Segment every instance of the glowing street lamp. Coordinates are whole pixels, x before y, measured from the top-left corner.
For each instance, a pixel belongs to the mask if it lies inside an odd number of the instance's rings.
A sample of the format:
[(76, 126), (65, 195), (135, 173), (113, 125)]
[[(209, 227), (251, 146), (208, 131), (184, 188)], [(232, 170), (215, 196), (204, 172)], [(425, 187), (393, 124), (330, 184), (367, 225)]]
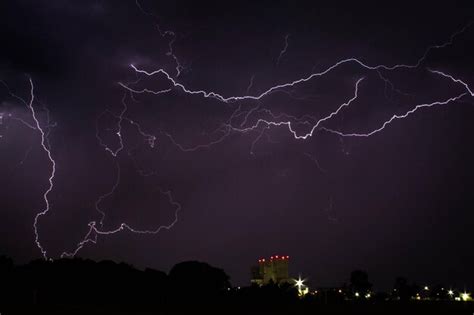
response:
[(304, 286), (305, 279), (302, 279), (300, 275), (299, 278), (294, 280), (295, 282), (295, 287), (299, 288), (298, 289), (298, 292), (300, 296), (302, 296), (306, 295), (309, 291), (308, 287), (305, 284)]
[(304, 281), (300, 276), (298, 280), (296, 280), (295, 286), (298, 287), (299, 290), (301, 290), (301, 289), (304, 284)]
[(465, 292), (461, 294), (461, 299), (464, 301), (470, 301), (472, 299), (470, 295), (470, 293)]

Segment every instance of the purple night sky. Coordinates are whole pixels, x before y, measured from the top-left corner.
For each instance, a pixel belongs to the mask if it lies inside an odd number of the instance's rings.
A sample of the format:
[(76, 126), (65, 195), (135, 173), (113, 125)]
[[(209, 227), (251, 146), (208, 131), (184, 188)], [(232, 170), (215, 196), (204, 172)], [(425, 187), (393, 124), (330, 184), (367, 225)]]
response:
[[(13, 257), (18, 264), (43, 257), (35, 241), (34, 218), (46, 207), (43, 196), (48, 190), (52, 167), (47, 150), (56, 164), (52, 190), (46, 195), (51, 207), (38, 218), (38, 239), (47, 257), (57, 259), (64, 252), (98, 260), (107, 259), (168, 271), (174, 264), (186, 260), (200, 260), (225, 269), (234, 285), (249, 285), (250, 268), (259, 258), (277, 254), (290, 255), (292, 275), (303, 274), (314, 286), (331, 286), (347, 282), (352, 269), (366, 269), (376, 288), (390, 288), (398, 275), (423, 284), (428, 283), (474, 287), (474, 196), (472, 192), (474, 116), (474, 6), (467, 1), (446, 4), (422, 3), (317, 2), (275, 1), (244, 2), (216, 1), (55, 0), (47, 1), (18, 0), (1, 2), (0, 102), (0, 253)], [(29, 76), (34, 86), (33, 107), (40, 129), (32, 116)], [(152, 230), (166, 226), (156, 234), (133, 233), (127, 227), (137, 230)], [(341, 60), (357, 58), (341, 64), (322, 74)], [(381, 129), (368, 137), (354, 136)], [(164, 71), (151, 76), (140, 72)], [(216, 96), (191, 91), (215, 92)]]

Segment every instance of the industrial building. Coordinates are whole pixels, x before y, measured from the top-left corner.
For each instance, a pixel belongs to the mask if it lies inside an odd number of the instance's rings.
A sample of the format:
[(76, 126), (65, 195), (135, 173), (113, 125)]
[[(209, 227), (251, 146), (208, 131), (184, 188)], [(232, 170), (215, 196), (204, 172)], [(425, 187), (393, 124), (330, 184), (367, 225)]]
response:
[(258, 260), (258, 265), (253, 266), (251, 269), (252, 276), (251, 283), (259, 286), (264, 285), (271, 283), (279, 284), (286, 283), (290, 283), (289, 272), (289, 256), (274, 255), (268, 259), (262, 258)]

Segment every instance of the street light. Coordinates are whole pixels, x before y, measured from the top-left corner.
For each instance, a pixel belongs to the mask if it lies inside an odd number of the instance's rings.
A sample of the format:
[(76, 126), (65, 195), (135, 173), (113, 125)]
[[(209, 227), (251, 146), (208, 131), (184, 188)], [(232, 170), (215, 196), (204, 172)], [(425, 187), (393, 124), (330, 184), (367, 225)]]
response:
[(298, 290), (302, 290), (301, 289), (304, 284), (304, 279), (301, 279), (301, 277), (299, 277), (298, 280), (294, 280), (296, 281), (295, 286), (298, 287)]
[(466, 292), (465, 292), (461, 294), (461, 298), (463, 301), (467, 301), (471, 300), (470, 294)]
[(300, 275), (299, 278), (294, 280), (295, 282), (295, 287), (299, 288), (298, 289), (298, 292), (300, 296), (302, 296), (306, 295), (309, 291), (308, 286), (307, 288), (305, 284), (304, 286), (305, 279), (302, 279)]

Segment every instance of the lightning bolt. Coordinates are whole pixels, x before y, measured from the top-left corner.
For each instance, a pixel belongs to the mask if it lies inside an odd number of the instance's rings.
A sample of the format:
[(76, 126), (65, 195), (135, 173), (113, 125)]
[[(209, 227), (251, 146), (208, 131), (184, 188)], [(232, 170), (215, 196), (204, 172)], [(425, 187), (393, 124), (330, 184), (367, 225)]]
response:
[[(279, 90), (295, 86), (299, 84), (307, 82), (315, 78), (323, 76), (343, 65), (354, 63), (366, 69), (375, 71), (378, 70), (393, 70), (403, 68), (409, 68), (409, 69), (418, 67), (419, 61), (414, 65), (399, 64), (391, 66), (382, 65), (382, 64), (373, 66), (365, 64), (364, 62), (356, 58), (351, 57), (339, 61), (322, 71), (313, 73), (306, 77), (289, 82), (273, 86), (258, 95), (230, 96), (226, 97), (214, 91), (196, 90), (189, 89), (174, 79), (163, 69), (154, 70), (150, 72), (139, 68), (132, 64), (131, 67), (135, 72), (148, 76), (153, 76), (161, 73), (170, 82), (172, 86), (188, 94), (195, 95), (200, 95), (205, 98), (213, 98), (225, 103), (229, 103), (237, 101), (250, 100), (259, 100)], [(168, 90), (162, 90), (156, 91), (145, 88), (140, 90), (135, 89), (126, 85), (126, 84), (120, 82), (118, 84), (131, 92), (139, 94), (145, 93), (160, 94), (168, 92)]]
[(377, 73), (379, 77), (384, 83), (384, 94), (386, 99), (392, 102), (393, 102), (393, 100), (391, 96), (389, 96), (388, 91), (387, 93), (389, 87), (392, 93), (391, 94), (393, 97), (394, 92), (400, 95), (409, 97), (414, 96), (408, 93), (406, 93), (396, 88), (392, 82), (385, 76), (380, 72), (382, 71), (377, 71)]
[[(351, 63), (356, 64), (367, 70), (378, 71), (382, 70), (389, 71), (400, 69), (414, 69), (419, 67), (426, 59), (428, 55), (432, 50), (445, 48), (453, 44), (455, 38), (466, 31), (474, 22), (471, 21), (461, 29), (457, 31), (451, 36), (449, 40), (441, 44), (429, 46), (421, 57), (413, 64), (397, 64), (389, 66), (381, 64), (377, 65), (371, 65), (367, 64), (355, 57), (346, 58), (339, 61), (319, 72), (315, 72), (305, 77), (289, 82), (273, 86), (269, 88), (265, 91), (258, 95), (230, 96), (226, 97), (214, 91), (194, 90), (186, 87), (177, 81), (165, 70), (161, 68), (150, 72), (139, 68), (132, 64), (130, 66), (136, 73), (148, 76), (152, 76), (160, 74), (164, 76), (170, 83), (173, 87), (179, 89), (185, 93), (193, 95), (200, 95), (205, 98), (213, 98), (226, 103), (245, 100), (259, 100), (278, 90), (296, 86), (297, 85), (325, 75), (339, 67)], [(148, 89), (137, 90), (127, 86), (126, 84), (118, 82), (121, 86), (134, 93), (143, 93), (162, 94), (165, 90), (155, 91)]]
[(176, 65), (175, 69), (176, 71), (176, 77), (180, 76), (182, 70), (184, 70), (183, 66), (176, 55), (173, 50), (173, 44), (175, 43), (176, 39), (176, 34), (172, 31), (163, 31), (157, 26), (159, 32), (162, 37), (168, 36), (172, 37), (168, 44), (168, 50), (165, 55), (171, 57), (174, 61)]
[(56, 170), (56, 163), (52, 156), (51, 149), (50, 151), (49, 145), (45, 144), (48, 142), (46, 133), (44, 131), (37, 117), (36, 111), (33, 105), (35, 99), (34, 92), (34, 87), (33, 80), (29, 77), (30, 87), (30, 100), (28, 104), (28, 107), (31, 113), (32, 117), (35, 122), (36, 128), (39, 132), (41, 136), (41, 145), (47, 156), (51, 164), (51, 171), (50, 175), (48, 179), (49, 185), (46, 191), (44, 192), (43, 197), (45, 204), (45, 208), (35, 216), (34, 221), (33, 228), (34, 226), (35, 241), (37, 246), (40, 250), (44, 258), (44, 259), (48, 259), (47, 253), (41, 244), (39, 239), (38, 226), (38, 222), (40, 218), (48, 213), (50, 209), (50, 202), (48, 198), (49, 193), (53, 190), (54, 186), (53, 181), (55, 176)]
[(463, 80), (459, 79), (456, 78), (451, 75), (445, 73), (441, 71), (437, 70), (427, 69), (432, 73), (437, 74), (449, 79), (454, 82), (457, 83), (461, 84), (467, 91), (471, 96), (474, 96), (474, 94), (473, 90), (469, 87), (467, 83), (466, 84)]
[[(137, 130), (140, 134), (146, 141), (151, 148), (154, 148), (156, 139), (158, 139), (154, 135), (144, 132), (140, 124), (134, 120), (125, 116), (128, 109), (128, 107), (125, 101), (127, 94), (128, 93), (124, 93), (121, 102), (123, 106), (122, 109), (118, 115), (114, 114), (108, 109), (101, 113), (98, 117), (96, 121), (96, 137), (100, 145), (115, 158), (124, 148), (123, 138), (122, 133), (122, 125), (123, 121), (127, 121), (130, 124), (136, 127)], [(118, 139), (119, 144), (117, 148), (113, 149), (107, 145), (100, 135), (99, 121), (106, 113), (110, 115), (117, 119), (117, 125), (115, 133)]]
[(277, 59), (276, 65), (279, 66), (280, 62), (281, 59), (286, 52), (288, 48), (289, 44), (288, 41), (290, 34), (286, 34), (284, 38), (284, 46), (282, 50), (281, 50)]
[[(174, 50), (173, 46), (176, 40), (177, 39), (176, 34), (174, 31), (166, 30), (162, 30), (158, 24), (157, 23), (156, 27), (160, 35), (164, 38), (168, 36), (171, 38), (168, 43), (168, 51), (166, 52), (166, 56), (171, 57), (175, 63), (176, 77), (179, 77), (182, 71), (185, 69), (174, 52)], [(140, 4), (138, 0), (136, 0), (135, 3), (139, 10), (144, 14), (152, 17), (157, 20), (158, 20), (158, 16), (144, 9), (142, 5)]]
[[(2, 81), (1, 82), (5, 87), (10, 95), (25, 105), (29, 111), (34, 122), (33, 125), (21, 118), (9, 115), (10, 118), (21, 123), (31, 129), (39, 132), (41, 141), (40, 144), (48, 159), (51, 165), (51, 171), (48, 180), (49, 184), (46, 190), (43, 194), (43, 199), (45, 203), (45, 208), (36, 214), (34, 218), (33, 227), (35, 238), (35, 243), (39, 249), (44, 259), (48, 260), (47, 252), (42, 245), (40, 241), (40, 237), (38, 231), (38, 225), (39, 219), (50, 211), (51, 206), (49, 196), (54, 187), (54, 180), (56, 172), (56, 161), (53, 159), (48, 136), (50, 131), (50, 128), (56, 126), (50, 123), (50, 119), (49, 112), (44, 105), (42, 106), (46, 109), (47, 117), (47, 125), (48, 131), (45, 132), (37, 116), (37, 112), (34, 105), (35, 101), (34, 84), (32, 79), (30, 76), (28, 79), (30, 87), (30, 99), (27, 101), (21, 97), (18, 96), (11, 91), (6, 83)], [(20, 164), (25, 160), (30, 150), (28, 150)]]
[[(283, 113), (276, 115), (271, 110), (260, 107), (259, 101), (273, 93), (282, 92), (294, 97), (288, 90), (311, 80), (323, 77), (334, 70), (347, 65), (356, 65), (365, 70), (377, 72), (379, 78), (385, 82), (385, 88), (390, 87), (393, 91), (405, 95), (392, 84), (385, 75), (386, 72), (402, 69), (417, 69), (424, 63), (432, 50), (445, 48), (453, 44), (456, 37), (472, 25), (470, 23), (452, 35), (445, 43), (429, 46), (415, 63), (388, 65), (380, 64), (372, 65), (354, 57), (342, 59), (320, 71), (313, 71), (308, 75), (292, 81), (275, 85), (256, 95), (249, 94), (253, 85), (254, 76), (252, 76), (245, 95), (226, 96), (217, 92), (191, 88), (178, 81), (183, 68), (172, 48), (177, 36), (173, 31), (163, 31), (157, 26), (159, 32), (162, 37), (169, 37), (167, 56), (174, 59), (176, 75), (172, 75), (162, 68), (150, 71), (134, 65), (129, 65), (137, 77), (137, 81), (130, 83), (117, 82), (125, 91), (120, 112), (116, 114), (109, 110), (104, 111), (96, 120), (96, 137), (100, 146), (115, 160), (125, 148), (123, 137), (123, 124), (130, 123), (153, 149), (157, 140), (156, 136), (144, 131), (139, 122), (127, 116), (128, 107), (126, 101), (127, 94), (134, 100), (135, 94), (152, 94), (157, 96), (176, 90), (186, 94), (217, 100), (223, 103), (230, 104), (253, 100), (257, 105), (242, 111), (242, 103), (233, 111), (228, 120), (211, 133), (216, 138), (209, 142), (187, 147), (177, 142), (171, 134), (160, 130), (162, 136), (168, 138), (175, 147), (184, 152), (191, 152), (221, 143), (234, 132), (244, 134), (254, 131), (259, 133), (251, 144), (250, 153), (254, 153), (254, 146), (264, 136), (266, 131), (273, 127), (285, 127), (295, 140), (306, 140), (321, 130), (342, 137), (369, 137), (382, 131), (395, 121), (404, 119), (420, 110), (445, 105), (459, 101), (466, 96), (474, 96), (473, 91), (465, 81), (439, 70), (427, 69), (433, 74), (438, 75), (464, 87), (465, 92), (443, 100), (436, 100), (432, 102), (412, 105), (411, 109), (401, 114), (394, 114), (377, 127), (365, 132), (346, 132), (326, 127), (325, 124), (338, 115), (345, 109), (357, 101), (364, 76), (355, 81), (352, 96), (320, 119), (307, 115), (297, 117)], [(123, 222), (111, 229), (104, 229), (105, 212), (101, 207), (102, 202), (114, 194), (120, 183), (120, 164), (116, 161), (117, 170), (116, 179), (108, 192), (99, 196), (95, 203), (95, 209), (100, 215), (99, 220), (90, 221), (85, 235), (72, 252), (62, 252), (61, 257), (73, 257), (88, 243), (96, 244), (99, 235), (111, 235), (124, 231), (140, 234), (156, 234), (162, 231), (171, 229), (178, 221), (178, 216), (182, 205), (174, 199), (172, 191), (158, 188), (159, 193), (167, 198), (174, 210), (174, 219), (167, 224), (160, 225), (153, 229), (140, 229)], [(52, 125), (49, 119), (49, 111), (47, 126), (42, 126), (37, 116), (33, 80), (29, 77), (30, 89), (30, 98), (28, 102), (11, 93), (12, 96), (22, 101), (28, 108), (34, 123), (30, 123), (20, 118), (12, 117), (32, 130), (39, 132), (41, 139), (41, 147), (48, 157), (51, 168), (48, 179), (49, 184), (43, 195), (45, 206), (35, 217), (33, 225), (36, 245), (45, 259), (50, 259), (40, 240), (38, 229), (38, 223), (41, 217), (46, 215), (51, 209), (49, 195), (53, 189), (56, 170), (56, 163), (53, 158), (48, 136)], [(118, 141), (118, 147), (109, 146), (99, 133), (99, 119), (105, 115), (111, 115), (118, 121), (114, 131)], [(150, 77), (159, 75), (164, 77), (168, 83), (168, 87), (156, 90), (147, 88), (138, 89), (133, 86), (144, 76)], [(277, 67), (288, 48), (289, 33), (285, 38), (285, 44), (277, 59)], [(304, 124), (309, 128), (307, 132), (298, 133), (295, 126)], [(261, 117), (248, 127), (251, 116)], [(318, 162), (312, 155), (306, 154), (323, 171)], [(136, 4), (143, 13), (152, 15), (145, 11), (137, 0)], [(3, 114), (0, 113), (0, 125), (3, 121)], [(333, 202), (331, 197), (329, 209), (331, 209)], [(260, 118), (267, 114), (268, 119)], [(139, 170), (142, 176), (148, 175)]]
[(169, 190), (163, 190), (159, 187), (158, 189), (160, 193), (168, 198), (170, 204), (175, 207), (174, 216), (174, 220), (170, 223), (165, 225), (161, 225), (156, 228), (152, 230), (146, 230), (137, 229), (131, 226), (126, 223), (121, 223), (117, 228), (109, 230), (102, 230), (96, 227), (96, 221), (92, 221), (88, 223), (89, 229), (84, 238), (84, 239), (79, 242), (75, 250), (71, 252), (63, 252), (61, 255), (62, 258), (70, 258), (76, 256), (77, 254), (86, 244), (91, 243), (96, 244), (98, 235), (112, 235), (118, 233), (122, 231), (127, 230), (132, 233), (141, 234), (157, 234), (164, 230), (170, 230), (178, 221), (178, 214), (182, 207), (180, 203), (174, 200), (173, 193)]
[(96, 201), (95, 203), (95, 207), (96, 211), (100, 213), (101, 217), (99, 223), (100, 227), (104, 226), (103, 225), (103, 222), (105, 218), (105, 213), (100, 207), (101, 202), (105, 199), (113, 195), (120, 183), (120, 176), (121, 172), (120, 171), (120, 167), (119, 163), (116, 163), (117, 172), (116, 179), (116, 180), (111, 190), (105, 194), (100, 196), (99, 197)]
[[(110, 190), (104, 194), (99, 196), (95, 203), (95, 209), (100, 215), (99, 222), (91, 221), (88, 224), (88, 230), (84, 237), (77, 245), (75, 249), (71, 252), (64, 251), (61, 255), (61, 258), (70, 258), (76, 256), (81, 249), (89, 243), (96, 244), (99, 235), (112, 235), (124, 230), (139, 234), (157, 234), (164, 229), (169, 230), (178, 222), (178, 214), (181, 209), (181, 204), (174, 200), (171, 190), (163, 190), (159, 188), (161, 194), (167, 196), (171, 205), (175, 207), (175, 218), (169, 225), (161, 225), (153, 230), (143, 230), (132, 227), (126, 223), (121, 223), (117, 228), (110, 230), (104, 230), (103, 226), (106, 215), (105, 211), (101, 208), (100, 204), (107, 198), (111, 197), (117, 189), (120, 183), (120, 164), (116, 162), (117, 173), (115, 182)], [(121, 102), (123, 106), (118, 116), (107, 109), (96, 119), (96, 137), (100, 146), (104, 148), (106, 152), (110, 153), (113, 158), (117, 158), (119, 154), (125, 147), (123, 140), (122, 130), (124, 121), (135, 127), (138, 132), (145, 140), (152, 149), (155, 146), (156, 136), (145, 132), (139, 123), (125, 115), (128, 109), (126, 101), (127, 93), (124, 93)], [(98, 119), (107, 113), (117, 119), (117, 125), (115, 133), (119, 140), (119, 146), (115, 150), (109, 147), (100, 136)], [(140, 175), (146, 177), (155, 173), (146, 174), (141, 170), (136, 169)], [(128, 151), (128, 155), (131, 156), (131, 151)], [(133, 94), (130, 94), (132, 98), (133, 100)], [(133, 161), (136, 166), (135, 160)]]
[(253, 87), (255, 75), (252, 75), (250, 79), (249, 84), (247, 87), (246, 91), (248, 92), (246, 93), (250, 93), (251, 88)]
[(332, 112), (328, 115), (318, 120), (307, 133), (302, 135), (298, 135), (296, 131), (292, 127), (292, 121), (271, 121), (263, 119), (258, 119), (256, 123), (252, 126), (243, 129), (237, 128), (233, 128), (234, 131), (242, 132), (244, 133), (255, 129), (261, 124), (268, 126), (287, 126), (289, 131), (293, 135), (295, 139), (300, 139), (304, 140), (309, 137), (313, 136), (314, 131), (320, 126), (320, 124), (330, 119), (335, 116), (344, 108), (349, 106), (353, 102), (357, 99), (358, 95), (359, 87), (364, 78), (360, 78), (355, 82), (354, 96), (346, 102), (340, 105), (336, 110)]
[(96, 137), (99, 142), (100, 145), (113, 156), (116, 157), (120, 151), (122, 151), (124, 147), (123, 143), (122, 134), (121, 135), (122, 130), (122, 126), (123, 116), (127, 110), (127, 106), (125, 102), (126, 94), (125, 92), (122, 99), (122, 101), (123, 107), (120, 113), (116, 118), (118, 119), (117, 125), (117, 129), (115, 133), (117, 136), (119, 141), (119, 145), (117, 149), (112, 149), (108, 146), (106, 145), (102, 139), (99, 134), (98, 122), (101, 117), (107, 113), (111, 112), (107, 110), (102, 113), (97, 119), (96, 124)]
[(386, 126), (390, 125), (393, 121), (406, 118), (420, 109), (425, 108), (442, 105), (446, 105), (452, 102), (458, 101), (468, 93), (463, 93), (457, 96), (449, 98), (443, 101), (435, 101), (431, 103), (425, 103), (416, 105), (414, 108), (408, 111), (401, 115), (396, 114), (387, 120), (379, 127), (369, 132), (365, 133), (346, 133), (328, 128), (324, 127), (320, 128), (328, 132), (336, 134), (343, 137), (369, 137), (384, 130)]
[[(177, 89), (187, 94), (200, 96), (204, 98), (212, 98), (224, 103), (232, 103), (247, 100), (258, 101), (275, 92), (283, 92), (292, 95), (285, 90), (316, 78), (324, 76), (334, 70), (345, 65), (354, 64), (360, 66), (363, 70), (376, 71), (379, 77), (385, 84), (385, 93), (388, 86), (394, 91), (402, 95), (408, 96), (410, 95), (395, 88), (392, 82), (383, 75), (381, 71), (393, 71), (399, 69), (415, 69), (421, 66), (432, 50), (445, 48), (453, 44), (455, 38), (464, 32), (472, 25), (472, 21), (453, 34), (448, 41), (428, 47), (420, 58), (413, 64), (397, 64), (388, 66), (383, 64), (373, 65), (368, 64), (358, 58), (352, 57), (340, 60), (321, 71), (312, 73), (306, 77), (273, 86), (257, 95), (225, 96), (215, 91), (198, 90), (187, 87), (172, 77), (167, 71), (161, 68), (153, 71), (141, 69), (134, 65), (130, 65), (137, 75), (153, 76), (160, 75), (164, 76), (173, 88)], [(206, 144), (201, 144), (190, 148), (186, 148), (175, 142), (171, 135), (166, 134), (183, 152), (190, 152), (202, 148), (208, 148), (213, 145), (221, 142), (229, 135), (230, 131), (245, 133), (255, 130), (260, 130), (256, 139), (252, 142), (251, 153), (255, 144), (269, 127), (286, 126), (296, 140), (305, 140), (313, 135), (323, 122), (327, 121), (335, 116), (345, 107), (350, 105), (357, 97), (359, 85), (363, 78), (360, 78), (356, 83), (354, 97), (326, 116), (319, 120), (309, 115), (305, 115), (307, 119), (298, 119), (290, 116), (295, 123), (309, 124), (310, 118), (315, 122), (309, 132), (299, 135), (292, 127), (292, 120), (279, 120), (273, 115), (274, 120), (268, 120), (261, 118), (252, 126), (243, 128), (248, 118), (255, 110), (248, 111), (245, 119), (240, 128), (228, 123), (224, 125), (230, 128), (224, 130), (223, 136)], [(443, 101), (415, 105), (414, 108), (401, 115), (394, 115), (378, 128), (366, 133), (346, 133), (325, 127), (319, 128), (345, 137), (352, 136), (367, 137), (381, 131), (395, 120), (405, 118), (422, 108), (448, 104), (462, 98), (466, 94), (462, 94)], [(154, 90), (145, 88), (139, 90), (120, 82), (120, 86), (135, 94), (151, 93), (156, 95), (166, 93), (169, 89)], [(430, 71), (447, 77), (455, 82), (463, 84), (472, 96), (472, 92), (465, 82), (435, 70)], [(285, 47), (280, 53), (279, 59), (287, 49), (288, 34), (285, 38)], [(247, 90), (247, 94), (253, 84), (253, 76)], [(263, 124), (264, 129), (257, 129)], [(262, 111), (271, 112), (263, 108)], [(236, 111), (240, 111), (240, 107)]]
[[(161, 134), (166, 137), (180, 150), (184, 152), (192, 152), (200, 149), (207, 148), (222, 142), (233, 132), (246, 133), (253, 131), (258, 131), (258, 135), (252, 142), (250, 151), (251, 155), (256, 144), (270, 127), (286, 127), (295, 140), (305, 140), (313, 136), (316, 131), (321, 130), (335, 134), (342, 137), (369, 137), (383, 130), (394, 121), (406, 118), (421, 109), (448, 104), (459, 100), (468, 94), (473, 96), (472, 91), (465, 82), (436, 70), (429, 70), (435, 74), (441, 75), (463, 85), (469, 91), (442, 101), (438, 100), (428, 103), (418, 104), (403, 114), (394, 114), (379, 127), (367, 132), (347, 133), (329, 128), (322, 125), (339, 114), (344, 108), (348, 107), (357, 100), (363, 77), (356, 80), (352, 97), (340, 105), (333, 111), (319, 119), (309, 115), (297, 117), (282, 113), (276, 116), (270, 109), (260, 108), (259, 104), (247, 110), (242, 110), (242, 105), (237, 106), (226, 122), (210, 134), (220, 134), (215, 139), (207, 143), (186, 147), (178, 143), (171, 134), (162, 131)], [(141, 69), (134, 65), (130, 65), (137, 75), (152, 76), (163, 75), (172, 87), (154, 90), (148, 88), (136, 89), (130, 84), (119, 82), (118, 84), (133, 96), (135, 94), (148, 94), (159, 95), (169, 93), (173, 88), (188, 94), (215, 99), (224, 103), (233, 103), (247, 100), (258, 101), (273, 93), (283, 92), (293, 97), (292, 93), (285, 90), (319, 77), (322, 77), (334, 70), (345, 65), (355, 64), (366, 70), (376, 71), (379, 77), (385, 84), (385, 91), (388, 87), (393, 91), (403, 95), (409, 95), (395, 88), (393, 84), (382, 72), (400, 69), (414, 69), (420, 67), (426, 59), (431, 50), (445, 48), (453, 43), (454, 38), (466, 30), (471, 23), (452, 35), (448, 41), (439, 45), (434, 45), (427, 48), (422, 56), (413, 64), (397, 64), (389, 66), (381, 64), (377, 65), (370, 65), (354, 57), (343, 59), (321, 71), (312, 73), (306, 77), (273, 86), (257, 95), (250, 95), (249, 93), (253, 85), (254, 76), (251, 77), (247, 90), (247, 95), (235, 96), (225, 96), (217, 92), (188, 88), (162, 68), (152, 71)], [(88, 231), (83, 240), (79, 242), (75, 250), (70, 253), (63, 252), (62, 257), (70, 257), (76, 255), (79, 250), (88, 243), (96, 243), (98, 235), (111, 235), (125, 230), (140, 234), (155, 234), (164, 229), (170, 229), (176, 224), (181, 205), (174, 200), (170, 191), (159, 191), (167, 195), (170, 203), (175, 206), (175, 219), (169, 225), (162, 225), (153, 230), (140, 230), (123, 223), (114, 229), (102, 230), (105, 213), (99, 208), (102, 200), (112, 195), (116, 189), (120, 179), (118, 167), (117, 180), (112, 188), (107, 194), (100, 196), (96, 203), (96, 210), (102, 215), (98, 225), (95, 220), (90, 222)], [(125, 117), (127, 109), (124, 96), (122, 100), (124, 107), (118, 116), (117, 135), (119, 139), (119, 147), (114, 150), (107, 147), (98, 136), (99, 142), (114, 158), (124, 148), (121, 136), (121, 123), (126, 120), (135, 125), (140, 133), (148, 140), (152, 148), (156, 138), (143, 132), (139, 123)], [(161, 35), (174, 37), (169, 44), (169, 51), (167, 55), (172, 54), (172, 46), (175, 37), (174, 32), (167, 31), (163, 32), (159, 29)], [(263, 114), (268, 115), (271, 119), (258, 118), (253, 125), (246, 126), (251, 115), (259, 116)], [(301, 124), (310, 126), (308, 131), (299, 135), (293, 126)], [(288, 47), (288, 34), (285, 38), (285, 45), (277, 60), (277, 66)], [(321, 172), (325, 172), (315, 157), (307, 153), (306, 155), (313, 161)], [(179, 62), (177, 60), (176, 77), (180, 74)], [(331, 197), (329, 209), (331, 209), (333, 202)], [(238, 118), (241, 123), (233, 124)]]
[(12, 116), (10, 113), (9, 118), (11, 119), (19, 122), (20, 123), (33, 130), (37, 130), (37, 128), (25, 120), (19, 117)]
[(310, 159), (316, 166), (321, 173), (326, 173), (326, 170), (325, 170), (321, 167), (320, 163), (316, 157), (312, 154), (308, 153), (304, 153), (304, 155)]

